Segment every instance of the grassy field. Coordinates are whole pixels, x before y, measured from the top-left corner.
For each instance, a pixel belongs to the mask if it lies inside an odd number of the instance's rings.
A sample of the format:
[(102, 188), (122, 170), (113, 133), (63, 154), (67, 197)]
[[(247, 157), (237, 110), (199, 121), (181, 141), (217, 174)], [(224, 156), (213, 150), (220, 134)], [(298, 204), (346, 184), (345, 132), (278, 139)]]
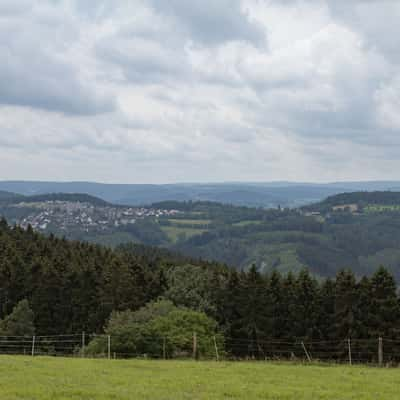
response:
[(191, 225), (189, 226), (196, 225), (209, 225), (212, 221), (208, 219), (169, 219), (168, 221), (173, 224), (180, 225)]
[(366, 205), (368, 206), (364, 207), (364, 212), (376, 213), (389, 211), (390, 212), (399, 212), (400, 210), (400, 205)]
[(258, 225), (262, 223), (262, 221), (254, 220), (242, 220), (244, 221), (237, 222), (233, 224), (233, 226), (242, 227), (252, 225)]
[(398, 369), (380, 369), (364, 367), (300, 365), (265, 363), (244, 363), (173, 361), (156, 361), (84, 360), (80, 359), (12, 357), (3, 355), (0, 359), (0, 399), (9, 400), (125, 400), (141, 399), (152, 400), (242, 399), (247, 400), (258, 399), (281, 400), (349, 400), (391, 400), (399, 398), (400, 386), (400, 374)]
[(187, 239), (193, 236), (202, 234), (203, 233), (207, 231), (206, 229), (196, 228), (181, 227), (173, 226), (162, 226), (161, 228), (167, 235), (169, 239), (170, 240), (174, 243), (176, 243), (183, 234), (185, 238), (186, 239)]

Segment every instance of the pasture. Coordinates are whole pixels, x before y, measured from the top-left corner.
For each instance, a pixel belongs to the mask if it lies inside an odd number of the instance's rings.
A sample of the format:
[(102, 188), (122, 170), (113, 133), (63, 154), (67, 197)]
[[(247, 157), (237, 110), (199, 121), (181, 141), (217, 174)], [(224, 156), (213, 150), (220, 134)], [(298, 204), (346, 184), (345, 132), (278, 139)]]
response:
[(183, 226), (180, 227), (176, 226), (162, 226), (161, 229), (165, 232), (169, 239), (172, 243), (176, 243), (178, 240), (183, 238), (184, 240), (188, 239), (193, 236), (197, 235), (201, 235), (203, 233), (207, 231), (207, 229), (196, 228), (192, 228)]
[(375, 204), (371, 204), (364, 207), (364, 212), (369, 213), (375, 213), (394, 212), (399, 212), (400, 210), (400, 205), (391, 205)]
[(287, 363), (235, 362), (152, 361), (138, 360), (102, 360), (12, 356), (0, 356), (0, 399), (11, 400), (125, 400), (139, 399), (152, 400), (242, 399), (293, 400), (390, 400), (399, 398), (400, 386), (400, 374), (398, 369), (380, 369), (361, 366), (298, 365)]

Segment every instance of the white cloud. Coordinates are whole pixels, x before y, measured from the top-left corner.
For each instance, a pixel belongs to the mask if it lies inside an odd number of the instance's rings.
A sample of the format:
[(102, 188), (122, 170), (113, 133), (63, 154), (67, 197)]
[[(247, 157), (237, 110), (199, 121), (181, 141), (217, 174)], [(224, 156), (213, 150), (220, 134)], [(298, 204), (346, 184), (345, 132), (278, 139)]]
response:
[(154, 0), (118, 0), (111, 2), (96, 0), (88, 4), (75, 0), (35, 2), (31, 0), (16, 2), (2, 0), (0, 8), (0, 156), (7, 166), (0, 173), (0, 178), (75, 179), (138, 182), (295, 179), (302, 180), (394, 178), (399, 165), (393, 151), (400, 145), (399, 129), (400, 85), (397, 43), (400, 6), (395, 1), (265, 0), (164, 1)]

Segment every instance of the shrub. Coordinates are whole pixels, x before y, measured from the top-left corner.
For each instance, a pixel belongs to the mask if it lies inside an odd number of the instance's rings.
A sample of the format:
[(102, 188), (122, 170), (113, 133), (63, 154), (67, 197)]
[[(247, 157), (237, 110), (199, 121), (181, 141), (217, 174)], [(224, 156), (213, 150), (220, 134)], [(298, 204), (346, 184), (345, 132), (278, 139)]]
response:
[(217, 322), (203, 313), (180, 307), (175, 307), (171, 301), (160, 300), (148, 304), (137, 311), (113, 312), (105, 329), (106, 334), (95, 338), (89, 345), (87, 350), (88, 354), (107, 354), (107, 335), (111, 335), (111, 351), (117, 353), (121, 356), (138, 356), (143, 355), (157, 358), (163, 356), (164, 352), (167, 357), (188, 356), (192, 354), (193, 338), (193, 332), (197, 333), (199, 356), (211, 356), (215, 354), (213, 335), (215, 336), (219, 347), (222, 352), (223, 342), (223, 336), (217, 332)]

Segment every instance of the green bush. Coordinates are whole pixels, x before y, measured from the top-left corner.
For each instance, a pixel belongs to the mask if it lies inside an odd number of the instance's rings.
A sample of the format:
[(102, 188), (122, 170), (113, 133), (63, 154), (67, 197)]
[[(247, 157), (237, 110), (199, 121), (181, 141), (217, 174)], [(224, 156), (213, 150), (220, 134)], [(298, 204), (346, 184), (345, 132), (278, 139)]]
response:
[(193, 351), (193, 333), (197, 333), (198, 353), (200, 357), (211, 357), (215, 354), (214, 341), (214, 335), (221, 353), (223, 349), (223, 336), (217, 332), (217, 322), (202, 313), (185, 308), (175, 307), (171, 301), (161, 300), (148, 304), (137, 311), (113, 312), (105, 329), (105, 335), (98, 336), (91, 341), (87, 349), (87, 354), (98, 355), (107, 353), (108, 340), (107, 335), (111, 336), (111, 352), (116, 353), (120, 356), (144, 356), (158, 358), (165, 354), (169, 358), (191, 356)]
[(34, 319), (34, 314), (32, 310), (29, 305), (28, 301), (24, 299), (17, 304), (13, 309), (12, 313), (7, 316), (2, 320), (0, 320), (0, 336), (32, 336), (35, 334)]

